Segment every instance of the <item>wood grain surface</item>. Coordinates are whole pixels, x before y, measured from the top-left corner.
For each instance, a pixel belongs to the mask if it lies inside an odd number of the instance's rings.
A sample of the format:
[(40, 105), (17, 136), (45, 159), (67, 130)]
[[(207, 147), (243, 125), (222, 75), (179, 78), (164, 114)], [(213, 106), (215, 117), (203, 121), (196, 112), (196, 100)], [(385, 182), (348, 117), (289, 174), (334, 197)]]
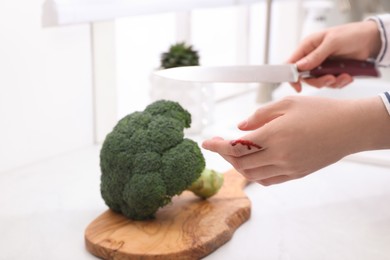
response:
[(121, 215), (108, 210), (98, 217), (86, 228), (85, 235), (86, 248), (92, 254), (103, 259), (199, 259), (211, 253), (230, 240), (235, 230), (250, 218), (251, 202), (242, 190), (248, 183), (242, 176), (233, 170), (224, 174), (224, 184), (218, 194), (206, 201), (198, 198), (190, 192), (183, 192), (180, 196), (176, 196), (171, 203), (158, 211), (154, 220), (142, 221), (136, 221), (130, 220)]

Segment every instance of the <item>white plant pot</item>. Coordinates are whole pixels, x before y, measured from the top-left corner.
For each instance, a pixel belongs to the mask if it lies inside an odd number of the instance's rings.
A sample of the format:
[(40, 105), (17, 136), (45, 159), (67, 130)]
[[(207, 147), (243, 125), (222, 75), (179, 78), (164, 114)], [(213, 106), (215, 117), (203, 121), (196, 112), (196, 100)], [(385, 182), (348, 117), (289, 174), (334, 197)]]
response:
[(205, 127), (212, 123), (213, 119), (214, 101), (214, 95), (213, 84), (198, 83), (192, 82), (185, 82), (167, 79), (156, 76), (152, 73), (150, 80), (150, 96), (152, 101), (154, 101), (162, 99), (176, 101), (191, 114), (191, 127), (185, 130), (185, 134), (201, 134)]

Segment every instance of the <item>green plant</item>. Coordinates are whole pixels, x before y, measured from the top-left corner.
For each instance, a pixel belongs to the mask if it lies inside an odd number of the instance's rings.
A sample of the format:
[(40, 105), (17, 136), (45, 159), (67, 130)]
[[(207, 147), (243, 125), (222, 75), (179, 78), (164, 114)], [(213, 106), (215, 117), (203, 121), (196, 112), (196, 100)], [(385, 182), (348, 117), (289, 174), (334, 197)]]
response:
[(200, 57), (199, 56), (198, 51), (194, 50), (192, 45), (189, 45), (184, 42), (180, 42), (170, 46), (168, 51), (161, 54), (161, 68), (166, 69), (175, 67), (188, 66), (195, 66), (199, 65), (199, 61)]
[[(104, 141), (100, 154), (101, 180), (100, 188), (102, 197), (109, 208), (116, 212), (122, 213), (127, 217), (132, 219), (141, 220), (153, 218), (158, 209), (171, 202), (172, 197), (179, 194), (200, 177), (205, 168), (205, 160), (197, 143), (190, 139), (184, 138), (183, 130), (191, 125), (191, 115), (176, 102), (165, 100), (158, 100), (146, 107), (144, 111), (138, 111), (126, 116), (117, 123), (112, 132), (108, 134)], [(198, 192), (199, 197), (208, 198), (211, 193), (206, 186), (204, 194)], [(219, 187), (214, 188), (218, 190), (222, 183)]]

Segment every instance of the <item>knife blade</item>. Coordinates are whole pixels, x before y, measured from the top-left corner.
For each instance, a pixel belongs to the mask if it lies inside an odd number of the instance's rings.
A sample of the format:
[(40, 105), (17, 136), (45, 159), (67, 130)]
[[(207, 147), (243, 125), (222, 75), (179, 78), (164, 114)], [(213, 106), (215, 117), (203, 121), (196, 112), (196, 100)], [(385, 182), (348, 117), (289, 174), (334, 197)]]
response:
[(347, 73), (354, 77), (379, 77), (380, 74), (375, 64), (369, 61), (365, 61), (346, 59), (328, 59), (319, 66), (312, 70), (308, 71), (298, 71), (296, 64), (268, 65), (227, 66), (189, 66), (166, 69), (155, 71), (154, 75), (164, 78), (174, 80), (192, 82), (219, 82), (242, 83), (251, 83), (260, 82), (271, 83), (296, 82), (301, 78), (319, 77), (330, 74), (337, 76), (343, 73)]

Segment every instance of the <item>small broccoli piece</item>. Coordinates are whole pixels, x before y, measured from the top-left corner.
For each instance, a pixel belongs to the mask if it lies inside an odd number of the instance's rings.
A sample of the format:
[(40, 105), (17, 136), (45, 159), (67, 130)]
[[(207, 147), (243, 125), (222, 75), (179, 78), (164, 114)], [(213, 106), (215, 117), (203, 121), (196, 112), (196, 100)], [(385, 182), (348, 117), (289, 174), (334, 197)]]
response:
[(210, 169), (204, 169), (199, 178), (189, 187), (187, 189), (192, 192), (199, 197), (206, 199), (216, 194), (222, 186), (223, 184), (224, 179), (223, 174), (219, 173), (214, 170)]
[(191, 123), (191, 115), (176, 102), (165, 100), (159, 100), (146, 107), (144, 111), (138, 111), (126, 116), (117, 123), (112, 132), (107, 135), (100, 152), (101, 183), (100, 188), (102, 197), (109, 208), (116, 212), (121, 213), (130, 219), (141, 220), (150, 219), (154, 217), (157, 210), (171, 202), (173, 196), (178, 195), (198, 179), (205, 168), (205, 160), (197, 143), (184, 137), (184, 129), (189, 127)]

